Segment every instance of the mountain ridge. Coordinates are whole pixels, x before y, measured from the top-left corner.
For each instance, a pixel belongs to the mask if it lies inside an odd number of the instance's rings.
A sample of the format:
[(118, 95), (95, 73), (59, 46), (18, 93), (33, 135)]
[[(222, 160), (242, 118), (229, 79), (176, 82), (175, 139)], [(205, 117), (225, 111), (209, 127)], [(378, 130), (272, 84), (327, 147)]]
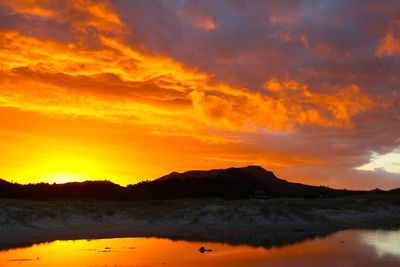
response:
[[(323, 186), (315, 186), (292, 182), (276, 177), (274, 173), (256, 165), (251, 165), (246, 167), (204, 170), (192, 170), (181, 173), (173, 172), (151, 181), (144, 181), (124, 187), (109, 181), (96, 181), (74, 182), (62, 184), (48, 184), (44, 183), (23, 185), (9, 182), (0, 179), (0, 198), (38, 198), (42, 199), (65, 198), (80, 198), (133, 200), (160, 199), (203, 198), (242, 199), (256, 197), (268, 198), (285, 197), (304, 198), (337, 197), (365, 193), (369, 192), (358, 190), (333, 189)], [(382, 191), (385, 192), (400, 193), (400, 190)]]

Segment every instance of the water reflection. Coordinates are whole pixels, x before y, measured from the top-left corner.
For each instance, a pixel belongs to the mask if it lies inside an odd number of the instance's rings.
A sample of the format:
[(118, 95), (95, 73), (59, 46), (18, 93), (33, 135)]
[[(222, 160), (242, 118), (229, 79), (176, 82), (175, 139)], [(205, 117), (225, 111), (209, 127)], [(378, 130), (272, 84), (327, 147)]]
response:
[[(398, 249), (400, 244), (400, 231), (357, 231), (351, 230), (336, 233), (323, 238), (319, 238), (281, 247), (266, 248), (262, 247), (253, 247), (244, 245), (236, 246), (226, 244), (206, 242), (173, 241), (168, 239), (148, 238), (123, 238), (92, 240), (60, 241), (39, 244), (29, 247), (0, 251), (0, 266), (33, 266), (58, 266), (62, 267), (73, 266), (103, 267), (108, 266), (211, 266), (310, 266), (400, 266), (400, 254)], [(200, 246), (210, 250), (203, 253), (199, 251)]]
[(391, 231), (378, 230), (374, 231), (370, 231), (362, 234), (361, 238), (361, 242), (375, 249), (376, 252), (379, 257), (392, 256), (400, 258), (400, 231)]

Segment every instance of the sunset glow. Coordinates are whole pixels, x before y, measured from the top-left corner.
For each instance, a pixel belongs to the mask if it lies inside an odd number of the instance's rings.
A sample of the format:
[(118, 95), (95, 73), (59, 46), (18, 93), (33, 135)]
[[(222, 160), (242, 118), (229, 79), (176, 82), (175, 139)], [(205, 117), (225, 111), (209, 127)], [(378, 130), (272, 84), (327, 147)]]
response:
[(173, 171), (220, 168), (235, 166), (260, 165), (289, 181), (343, 188), (400, 188), (399, 150), (400, 142), (400, 7), (398, 3), (381, 5), (377, 2), (322, 1), (317, 3), (250, 1), (151, 1), (62, 0), (58, 1), (34, 0), (0, 0), (0, 178), (25, 184), (41, 182), (58, 183), (89, 180), (108, 180), (124, 185), (158, 177)]

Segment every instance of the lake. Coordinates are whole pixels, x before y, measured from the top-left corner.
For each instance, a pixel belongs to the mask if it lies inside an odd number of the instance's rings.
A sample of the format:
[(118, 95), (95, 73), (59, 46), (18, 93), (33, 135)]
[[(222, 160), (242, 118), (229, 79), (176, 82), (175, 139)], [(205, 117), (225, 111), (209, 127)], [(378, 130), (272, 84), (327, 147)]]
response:
[[(322, 238), (318, 238), (280, 247), (265, 248), (242, 245), (235, 246), (227, 244), (208, 242), (173, 241), (168, 239), (150, 238), (122, 238), (87, 240), (78, 240), (58, 241), (36, 244), (29, 247), (0, 250), (0, 266), (34, 266), (53, 266), (64, 267), (71, 266), (76, 267), (80, 266), (95, 267), (162, 266), (249, 266), (376, 266), (384, 267), (389, 266), (400, 266), (400, 231), (376, 230), (345, 230)], [(213, 251), (199, 252), (200, 246)]]

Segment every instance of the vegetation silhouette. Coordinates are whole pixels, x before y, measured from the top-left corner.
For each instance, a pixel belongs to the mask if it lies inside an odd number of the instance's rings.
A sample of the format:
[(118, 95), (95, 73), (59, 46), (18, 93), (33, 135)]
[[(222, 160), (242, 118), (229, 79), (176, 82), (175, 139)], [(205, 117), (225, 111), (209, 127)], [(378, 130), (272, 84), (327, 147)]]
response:
[[(290, 197), (299, 198), (315, 198), (347, 196), (366, 193), (369, 191), (360, 191), (340, 189), (333, 189), (323, 186), (314, 186), (290, 182), (278, 178), (271, 172), (266, 170), (259, 166), (248, 166), (241, 168), (233, 168), (204, 171), (190, 171), (182, 173), (174, 172), (153, 181), (144, 181), (124, 187), (108, 181), (96, 181), (74, 182), (62, 184), (53, 184), (43, 183), (23, 185), (0, 180), (0, 198), (35, 199), (82, 199), (127, 200), (198, 198), (210, 198), (235, 199), (257, 198), (261, 196), (265, 198)], [(400, 189), (395, 189), (390, 193), (400, 193)], [(380, 190), (378, 192), (383, 194), (388, 192)]]

